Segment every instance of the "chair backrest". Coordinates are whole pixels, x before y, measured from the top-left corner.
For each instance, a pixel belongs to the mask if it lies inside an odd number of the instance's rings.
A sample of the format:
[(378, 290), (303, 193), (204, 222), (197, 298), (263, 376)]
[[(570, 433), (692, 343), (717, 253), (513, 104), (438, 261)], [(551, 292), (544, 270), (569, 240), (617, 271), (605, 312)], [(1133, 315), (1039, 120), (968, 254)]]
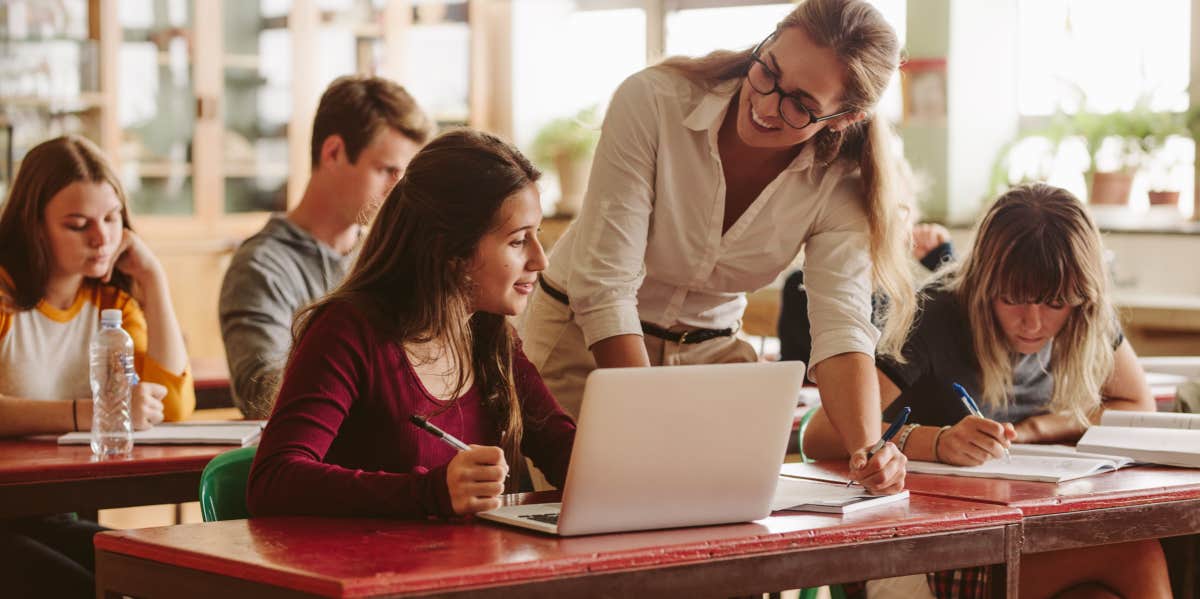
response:
[(207, 464), (202, 473), (200, 482), (199, 495), (203, 520), (207, 522), (245, 518), (249, 516), (245, 498), (248, 477), (257, 446), (248, 446), (225, 452), (215, 457)]
[(807, 427), (818, 409), (816, 407), (812, 407), (803, 415), (797, 428), (798, 447), (798, 451), (802, 462), (812, 462), (813, 460), (807, 457), (804, 453), (803, 447), (804, 441), (804, 437)]

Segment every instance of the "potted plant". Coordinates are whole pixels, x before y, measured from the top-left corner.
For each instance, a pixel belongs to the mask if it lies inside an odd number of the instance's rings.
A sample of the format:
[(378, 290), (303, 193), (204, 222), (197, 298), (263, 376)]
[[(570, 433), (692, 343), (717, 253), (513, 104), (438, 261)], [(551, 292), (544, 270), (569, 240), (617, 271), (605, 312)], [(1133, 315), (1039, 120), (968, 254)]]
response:
[(532, 142), (531, 153), (536, 162), (555, 171), (559, 181), (560, 197), (555, 206), (555, 215), (571, 216), (576, 215), (581, 207), (590, 168), (591, 159), (599, 136), (597, 109), (593, 107), (582, 110), (574, 116), (554, 119), (545, 125), (537, 134)]

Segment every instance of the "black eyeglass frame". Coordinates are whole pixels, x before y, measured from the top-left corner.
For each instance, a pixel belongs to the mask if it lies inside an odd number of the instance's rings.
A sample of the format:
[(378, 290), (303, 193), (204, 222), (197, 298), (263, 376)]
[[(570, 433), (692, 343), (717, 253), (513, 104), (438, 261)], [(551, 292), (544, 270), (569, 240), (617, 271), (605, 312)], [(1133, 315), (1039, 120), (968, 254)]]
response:
[[(773, 69), (760, 58), (760, 53), (763, 47), (777, 35), (773, 32), (755, 46), (751, 53), (751, 58), (754, 63), (758, 63), (773, 80), (773, 86), (771, 90), (765, 92), (757, 88), (749, 76), (749, 68), (747, 72), (747, 80), (750, 86), (755, 92), (765, 96), (777, 93), (779, 97), (779, 105), (777, 111), (781, 120), (790, 127), (799, 130), (815, 124), (852, 113), (855, 109), (849, 109), (825, 116), (818, 116), (800, 102), (796, 96), (787, 94), (779, 85), (780, 75), (775, 73)], [(785, 99), (793, 100), (795, 106), (804, 111), (808, 116), (808, 122), (802, 125), (797, 125), (791, 122), (784, 116), (783, 105)], [(755, 66), (751, 64), (751, 69)]]

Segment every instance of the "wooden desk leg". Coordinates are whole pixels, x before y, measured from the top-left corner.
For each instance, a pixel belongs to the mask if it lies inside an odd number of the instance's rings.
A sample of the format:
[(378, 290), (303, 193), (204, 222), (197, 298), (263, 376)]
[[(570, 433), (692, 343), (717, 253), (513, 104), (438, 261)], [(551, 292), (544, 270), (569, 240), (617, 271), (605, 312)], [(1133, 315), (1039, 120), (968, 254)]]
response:
[(1020, 561), (1022, 540), (1022, 531), (1020, 523), (1006, 526), (1005, 533), (1005, 562), (992, 566), (990, 571), (991, 589), (991, 594), (994, 599), (1017, 599), (1019, 592)]

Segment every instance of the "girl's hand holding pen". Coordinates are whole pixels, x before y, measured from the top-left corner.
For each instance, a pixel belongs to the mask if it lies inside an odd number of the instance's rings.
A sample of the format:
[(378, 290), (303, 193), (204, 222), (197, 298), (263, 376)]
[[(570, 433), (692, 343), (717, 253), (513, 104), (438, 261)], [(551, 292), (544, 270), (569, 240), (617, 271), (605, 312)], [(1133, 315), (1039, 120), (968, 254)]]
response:
[(941, 462), (961, 466), (978, 466), (991, 459), (1005, 457), (1005, 451), (1016, 437), (1016, 431), (1011, 423), (1001, 423), (979, 416), (966, 416), (956, 424), (941, 434), (937, 442), (937, 456)]
[(509, 469), (502, 450), (498, 447), (471, 445), (468, 450), (461, 451), (449, 462), (446, 473), (447, 483), (453, 509), (456, 514), (463, 515), (492, 510), (501, 506), (500, 496), (504, 490), (504, 485)]

